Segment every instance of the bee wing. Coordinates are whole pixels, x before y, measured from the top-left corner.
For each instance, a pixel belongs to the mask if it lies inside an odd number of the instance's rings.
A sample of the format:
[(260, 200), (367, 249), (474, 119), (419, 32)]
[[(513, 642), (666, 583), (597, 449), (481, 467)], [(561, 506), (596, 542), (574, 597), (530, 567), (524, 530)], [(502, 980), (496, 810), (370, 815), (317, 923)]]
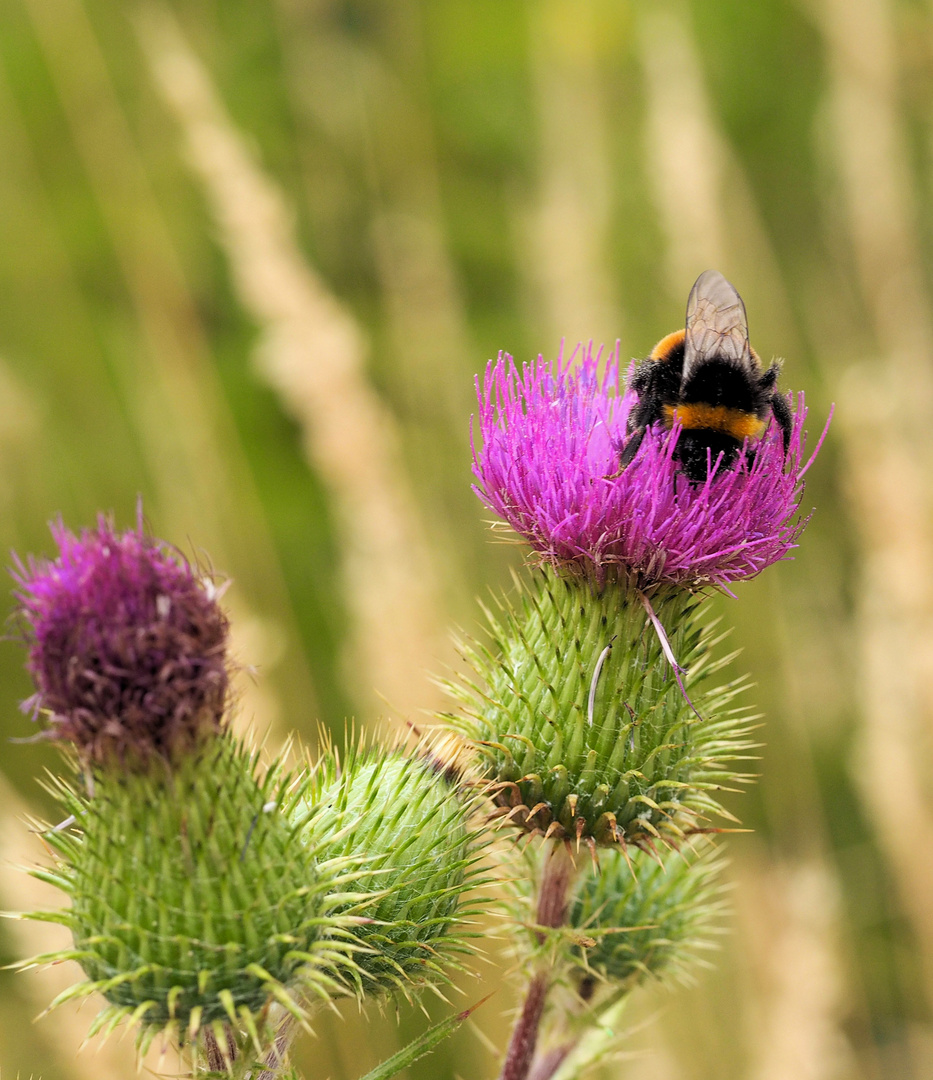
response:
[(743, 302), (737, 291), (718, 271), (708, 270), (699, 276), (688, 298), (686, 315), (685, 351), (682, 383), (686, 383), (695, 368), (705, 359), (714, 355), (745, 368), (754, 363), (749, 341), (746, 310)]

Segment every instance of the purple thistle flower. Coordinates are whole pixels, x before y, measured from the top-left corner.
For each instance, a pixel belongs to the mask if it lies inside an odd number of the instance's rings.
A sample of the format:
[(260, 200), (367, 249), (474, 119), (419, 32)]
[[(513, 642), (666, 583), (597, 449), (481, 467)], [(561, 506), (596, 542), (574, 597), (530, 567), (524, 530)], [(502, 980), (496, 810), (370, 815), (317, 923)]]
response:
[(191, 749), (222, 726), (229, 679), (227, 652), (228, 620), (216, 600), (212, 582), (203, 580), (178, 551), (144, 534), (141, 518), (136, 528), (117, 533), (111, 520), (101, 515), (96, 528), (75, 536), (59, 521), (50, 527), (60, 553), (54, 561), (15, 558), (14, 572), (29, 651), (27, 665), (38, 690), (22, 707), (49, 714), (48, 738), (71, 741), (85, 760), (100, 762), (114, 755), (129, 762), (145, 761), (153, 755), (172, 758), (177, 751)]
[(802, 392), (799, 396), (786, 458), (777, 426), (773, 421), (751, 454), (740, 454), (732, 468), (714, 467), (705, 482), (691, 485), (674, 456), (680, 429), (650, 428), (632, 463), (620, 470), (620, 453), (627, 436), (626, 422), (638, 395), (620, 390), (618, 349), (607, 359), (604, 372), (599, 375), (600, 355), (587, 348), (577, 364), (579, 349), (567, 360), (546, 361), (542, 358), (519, 369), (506, 353), (488, 365), (482, 387), (477, 377), (481, 447), (473, 441), (475, 493), (537, 552), (541, 562), (593, 572), (600, 582), (612, 571), (626, 575), (638, 588), (664, 582), (689, 587), (713, 585), (727, 589), (728, 583), (752, 576), (789, 554), (807, 521), (798, 516), (803, 477), (819, 449), (826, 431), (804, 464), (806, 408)]

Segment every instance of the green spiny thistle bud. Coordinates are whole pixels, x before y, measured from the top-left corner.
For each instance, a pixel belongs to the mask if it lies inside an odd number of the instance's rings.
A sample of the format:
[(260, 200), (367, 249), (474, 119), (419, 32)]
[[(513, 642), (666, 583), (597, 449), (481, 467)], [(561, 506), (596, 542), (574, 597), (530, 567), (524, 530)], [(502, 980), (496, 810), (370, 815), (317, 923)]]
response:
[(341, 760), (335, 752), (328, 753), (316, 769), (313, 791), (299, 813), (308, 838), (321, 845), (322, 856), (358, 861), (365, 872), (354, 884), (361, 897), (349, 910), (369, 920), (355, 929), (354, 934), (366, 950), (354, 955), (364, 994), (399, 989), (406, 993), (414, 986), (443, 978), (443, 966), (465, 950), (465, 923), (473, 912), (462, 909), (463, 895), (480, 884), (475, 834), (469, 824), (471, 804), (429, 761), (376, 747), (349, 749)]
[[(466, 718), (448, 718), (471, 740), (484, 759), (483, 775), (497, 786), (496, 801), (504, 817), (531, 832), (602, 845), (650, 845), (659, 840), (677, 847), (686, 835), (703, 829), (710, 814), (725, 814), (713, 793), (743, 777), (732, 769), (750, 747), (748, 716), (743, 709), (727, 708), (743, 683), (701, 691), (699, 682), (730, 659), (712, 660), (710, 635), (697, 618), (702, 600), (685, 590), (656, 591), (651, 612), (645, 596), (620, 583), (595, 583), (542, 568), (519, 590), (520, 610), (503, 601), (501, 619), (489, 614), (493, 647), (466, 646), (466, 657), (480, 677), (475, 684), (450, 689), (466, 707)], [(683, 681), (665, 658), (664, 644), (653, 622), (654, 612), (684, 673)]]
[(335, 989), (334, 971), (347, 956), (338, 938), (346, 920), (328, 917), (328, 906), (340, 902), (335, 868), (323, 865), (320, 851), (298, 839), (292, 812), (307, 788), (274, 766), (260, 777), (257, 758), (225, 733), (197, 753), (176, 762), (172, 769), (155, 757), (146, 771), (96, 770), (90, 799), (60, 781), (57, 790), (74, 820), (72, 828), (47, 830), (44, 837), (60, 858), (55, 872), (34, 872), (67, 893), (71, 909), (29, 916), (62, 923), (73, 931), (74, 948), (29, 963), (74, 959), (83, 966), (88, 981), (67, 990), (52, 1005), (99, 990), (109, 1002), (90, 1032), (111, 1031), (123, 1017), (139, 1023), (142, 1053), (161, 1030), (183, 1041), (195, 1039), (200, 1029), (225, 1027), (240, 1047), (250, 1041), (259, 1052), (272, 1036), (270, 1010), (276, 1005), (302, 1018), (299, 991)]
[(594, 978), (629, 988), (646, 976), (682, 975), (699, 960), (698, 952), (710, 947), (709, 938), (723, 907), (720, 875), (724, 860), (715, 856), (709, 843), (699, 852), (685, 845), (679, 852), (666, 852), (662, 861), (655, 860), (650, 854), (636, 849), (627, 852), (609, 851), (600, 856), (600, 864), (582, 873), (569, 913), (569, 924), (588, 938), (588, 944), (576, 946), (576, 973), (581, 994), (587, 996), (594, 988)]

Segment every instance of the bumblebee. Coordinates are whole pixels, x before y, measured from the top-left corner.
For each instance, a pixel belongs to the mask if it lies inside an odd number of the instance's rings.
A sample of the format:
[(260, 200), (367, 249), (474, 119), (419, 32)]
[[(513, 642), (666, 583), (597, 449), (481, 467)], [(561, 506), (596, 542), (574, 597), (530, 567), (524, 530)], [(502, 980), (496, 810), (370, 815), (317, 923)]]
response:
[(661, 422), (668, 430), (677, 422), (682, 428), (674, 454), (688, 480), (695, 485), (705, 481), (711, 468), (727, 469), (733, 465), (746, 441), (760, 439), (773, 416), (781, 432), (785, 455), (791, 434), (792, 414), (785, 398), (775, 388), (781, 365), (773, 363), (766, 370), (750, 345), (745, 307), (737, 291), (718, 271), (709, 270), (700, 275), (689, 294), (685, 327), (664, 337), (636, 369), (630, 385), (639, 398), (627, 421), (628, 437), (622, 449), (620, 464), (623, 469), (634, 459), (648, 426)]

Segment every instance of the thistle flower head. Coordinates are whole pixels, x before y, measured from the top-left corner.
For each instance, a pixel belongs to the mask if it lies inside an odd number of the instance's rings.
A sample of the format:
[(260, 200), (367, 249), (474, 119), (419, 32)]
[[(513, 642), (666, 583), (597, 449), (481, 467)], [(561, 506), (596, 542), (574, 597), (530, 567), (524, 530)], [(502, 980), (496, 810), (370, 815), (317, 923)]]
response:
[(355, 885), (357, 892), (351, 910), (366, 920), (354, 931), (364, 950), (355, 956), (363, 994), (402, 990), (444, 979), (444, 970), (464, 948), (465, 928), (471, 912), (463, 907), (463, 897), (480, 882), (475, 831), (469, 823), (472, 803), (427, 760), (375, 746), (348, 749), (341, 760), (335, 752), (327, 753), (316, 770), (313, 793), (299, 813), (309, 840), (320, 844), (320, 857), (350, 861), (362, 871)]
[(521, 584), (516, 596), (502, 598), (501, 611), (488, 611), (490, 644), (461, 643), (461, 651), (474, 675), (447, 686), (461, 709), (446, 718), (475, 747), (479, 774), (493, 786), (497, 817), (529, 832), (599, 846), (646, 847), (680, 845), (687, 836), (711, 826), (711, 819), (727, 815), (718, 794), (749, 779), (738, 769), (752, 747), (750, 716), (735, 700), (745, 685), (741, 679), (717, 687), (710, 679), (730, 658), (713, 656), (713, 635), (704, 626), (703, 601), (688, 591), (669, 587), (653, 596), (657, 620), (669, 629), (669, 644), (683, 668), (682, 683), (665, 659), (662, 643), (643, 605), (620, 583), (609, 581), (600, 591), (547, 568)]
[(482, 385), (478, 380), (480, 446), (474, 442), (474, 489), (481, 499), (535, 550), (542, 562), (593, 572), (599, 581), (614, 570), (642, 587), (660, 582), (693, 587), (709, 584), (721, 586), (752, 576), (789, 554), (804, 524), (797, 515), (807, 463), (804, 458), (806, 407), (800, 394), (786, 454), (777, 425), (773, 422), (750, 454), (740, 454), (733, 467), (714, 467), (704, 483), (690, 484), (675, 457), (680, 430), (649, 429), (633, 462), (620, 469), (620, 453), (627, 436), (627, 420), (638, 395), (620, 390), (618, 352), (608, 357), (600, 374), (601, 356), (590, 348), (550, 363), (541, 358), (519, 369), (505, 353), (488, 365)]
[(136, 528), (121, 532), (103, 515), (95, 528), (74, 536), (60, 521), (51, 527), (60, 552), (55, 560), (17, 560), (15, 574), (29, 649), (27, 665), (38, 692), (23, 705), (48, 714), (49, 736), (73, 743), (83, 758), (98, 763), (111, 755), (143, 761), (155, 754), (170, 758), (221, 728), (228, 687), (227, 618), (216, 601), (213, 587), (175, 550), (145, 534), (140, 520)]
[(78, 960), (87, 978), (64, 991), (49, 1007), (99, 991), (107, 1002), (88, 1033), (109, 1032), (122, 1020), (138, 1026), (141, 1053), (160, 1032), (187, 1043), (206, 1030), (228, 1029), (237, 1047), (264, 1053), (276, 1031), (275, 1008), (283, 1009), (304, 1022), (308, 994), (324, 997), (343, 988), (334, 978), (352, 960), (343, 942), (350, 921), (333, 912), (346, 886), (339, 868), (325, 865), (320, 849), (299, 837), (293, 812), (309, 791), (308, 777), (287, 773), (279, 760), (263, 771), (258, 756), (225, 731), (171, 768), (132, 771), (95, 768), (93, 797), (64, 780), (53, 786), (68, 813), (69, 827), (48, 829), (43, 836), (58, 858), (53, 871), (33, 871), (66, 893), (71, 906), (58, 912), (38, 912), (26, 917), (61, 923), (72, 931), (73, 948), (31, 959), (22, 966)]

